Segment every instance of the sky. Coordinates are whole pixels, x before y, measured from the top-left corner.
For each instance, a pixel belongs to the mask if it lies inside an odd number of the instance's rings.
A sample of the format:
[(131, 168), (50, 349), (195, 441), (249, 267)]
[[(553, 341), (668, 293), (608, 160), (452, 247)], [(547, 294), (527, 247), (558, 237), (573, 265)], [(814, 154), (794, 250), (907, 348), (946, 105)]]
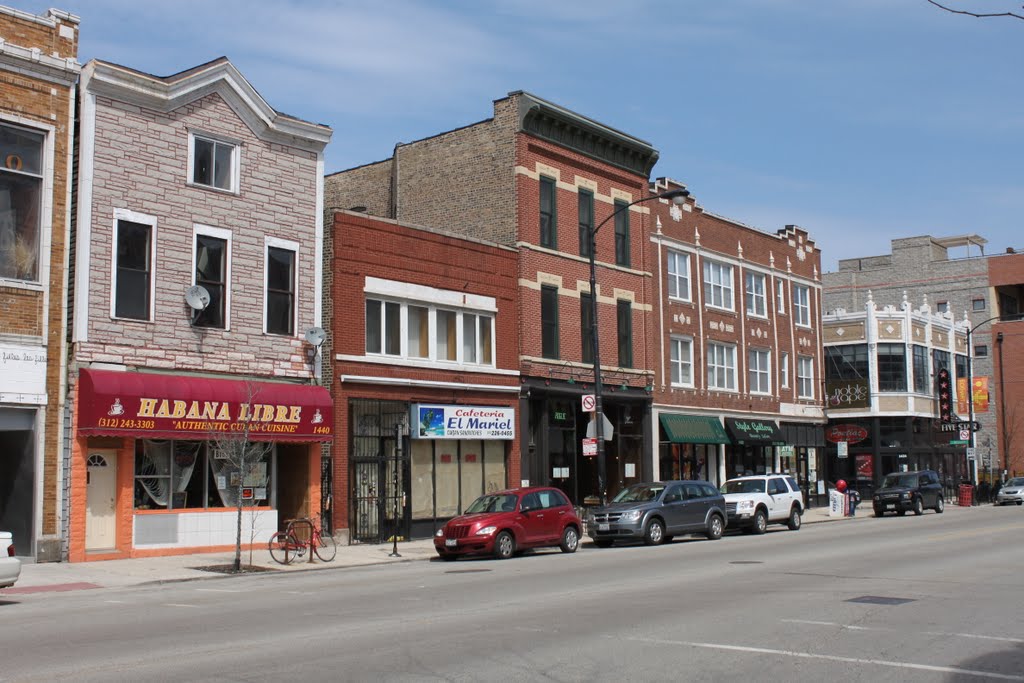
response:
[[(129, 0), (0, 0), (3, 4), (41, 15), (52, 5), (81, 17), (79, 62), (101, 59), (164, 77), (226, 55), (275, 110), (332, 127), (334, 136), (324, 155), (328, 174), (390, 157), (396, 143), (413, 141), (491, 118), (494, 101), (522, 89), (650, 143), (661, 153), (652, 175), (683, 181), (703, 209), (772, 234), (790, 223), (805, 228), (822, 252), (823, 271), (836, 271), (838, 260), (889, 253), (892, 238), (976, 234), (988, 240), (985, 254), (1024, 249), (1024, 19), (978, 18), (946, 12), (925, 0), (179, 0), (164, 2)], [(1020, 0), (943, 0), (946, 6), (967, 11), (1024, 13)]]

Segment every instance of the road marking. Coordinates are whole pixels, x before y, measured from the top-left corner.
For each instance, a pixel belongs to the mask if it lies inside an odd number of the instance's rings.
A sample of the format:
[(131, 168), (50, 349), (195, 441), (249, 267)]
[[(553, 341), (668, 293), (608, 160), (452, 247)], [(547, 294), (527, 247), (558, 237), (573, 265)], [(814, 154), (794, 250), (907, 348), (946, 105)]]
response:
[(663, 645), (686, 646), (698, 648), (730, 651), (808, 659), (815, 659), (861, 665), (874, 665), (893, 668), (916, 670), (1013, 681), (1024, 681), (1024, 676), (952, 667), (873, 659), (772, 649), (714, 643), (708, 643), (689, 641), (677, 641), (653, 638), (625, 637), (626, 641)]
[(198, 608), (198, 605), (190, 604), (170, 603), (166, 603), (162, 606), (176, 607), (191, 608)]
[[(780, 622), (787, 623), (827, 626), (832, 626), (847, 630), (870, 631), (897, 632), (899, 629), (888, 628), (884, 627), (867, 627), (844, 624), (833, 622), (790, 619), (781, 619)], [(1024, 644), (1024, 639), (1019, 638), (992, 636), (956, 632), (922, 631), (922, 635), (936, 636), (959, 637), (963, 638), (989, 640)]]
[(227, 593), (238, 593), (243, 592), (239, 590), (223, 589), (196, 588), (195, 590), (198, 592), (204, 592)]

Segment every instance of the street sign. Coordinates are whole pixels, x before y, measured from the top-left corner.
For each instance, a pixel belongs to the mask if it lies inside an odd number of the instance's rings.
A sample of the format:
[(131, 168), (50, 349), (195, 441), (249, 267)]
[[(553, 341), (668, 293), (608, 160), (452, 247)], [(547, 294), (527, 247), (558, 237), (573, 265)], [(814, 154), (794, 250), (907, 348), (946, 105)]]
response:
[(981, 430), (981, 423), (978, 421), (961, 421), (957, 422), (944, 423), (940, 425), (940, 431), (945, 432), (956, 432), (964, 430), (972, 431), (976, 432)]
[[(609, 441), (613, 439), (614, 426), (608, 418), (602, 414), (601, 417), (603, 418), (602, 427), (602, 434), (605, 441)], [(596, 420), (592, 419), (587, 427), (586, 436), (589, 438), (596, 438)]]
[(586, 438), (582, 440), (582, 447), (583, 455), (587, 457), (592, 457), (597, 455), (597, 438)]
[(841, 441), (837, 443), (837, 457), (842, 458), (848, 457), (848, 443), (845, 441)]
[(971, 437), (971, 429), (960, 429), (959, 432), (959, 439), (965, 441), (969, 441)]
[(593, 412), (596, 408), (596, 396), (592, 394), (587, 394), (582, 396), (582, 410), (585, 412)]
[(976, 455), (976, 448), (972, 447), (968, 447), (966, 450), (966, 457), (969, 458), (974, 458)]
[(967, 445), (969, 442), (969, 440), (951, 440), (949, 445)]

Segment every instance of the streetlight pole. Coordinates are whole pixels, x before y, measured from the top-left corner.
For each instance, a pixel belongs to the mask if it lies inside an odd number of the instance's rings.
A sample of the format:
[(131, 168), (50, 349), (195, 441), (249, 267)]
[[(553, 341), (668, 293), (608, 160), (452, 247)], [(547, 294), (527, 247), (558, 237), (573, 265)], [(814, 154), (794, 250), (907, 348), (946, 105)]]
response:
[(601, 505), (606, 504), (606, 460), (604, 439), (603, 388), (601, 372), (598, 315), (598, 299), (596, 287), (596, 238), (598, 230), (620, 213), (639, 203), (661, 199), (670, 200), (677, 204), (682, 204), (690, 193), (684, 189), (676, 189), (645, 197), (620, 206), (589, 232), (589, 263), (591, 306), (591, 330), (595, 399), (595, 433), (597, 444), (598, 491)]

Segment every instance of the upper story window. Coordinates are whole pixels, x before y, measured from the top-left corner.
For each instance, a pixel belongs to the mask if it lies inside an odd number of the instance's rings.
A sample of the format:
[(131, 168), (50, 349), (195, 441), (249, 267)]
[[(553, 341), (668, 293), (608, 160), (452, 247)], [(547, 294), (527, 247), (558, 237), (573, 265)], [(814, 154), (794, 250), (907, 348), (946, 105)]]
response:
[(780, 355), (780, 386), (783, 388), (789, 388), (790, 384), (789, 379), (789, 352), (782, 352)]
[(811, 326), (810, 298), (810, 291), (808, 287), (800, 285), (794, 285), (792, 291), (795, 324), (803, 326)]
[(392, 301), (367, 297), (365, 305), (366, 327), (366, 354), (470, 365), (494, 366), (494, 316), (473, 311), (456, 310), (423, 302)]
[(732, 266), (718, 262), (708, 260), (704, 260), (703, 269), (705, 292), (705, 301), (707, 305), (728, 310), (734, 310), (733, 285), (733, 271)]
[(693, 346), (691, 338), (673, 337), (670, 341), (670, 361), (671, 385), (676, 386), (693, 387), (692, 367), (693, 363)]
[(265, 297), (265, 331), (270, 334), (293, 335), (296, 327), (296, 284), (298, 244), (282, 240), (267, 238), (266, 250)]
[(966, 378), (967, 374), (967, 356), (963, 354), (956, 354), (954, 359), (956, 376), (957, 379)]
[(877, 344), (878, 377), (879, 391), (888, 392), (905, 392), (907, 388), (906, 367), (906, 348), (904, 344)]
[(748, 373), (749, 389), (750, 393), (763, 394), (771, 394), (770, 371), (770, 354), (769, 350), (753, 349), (748, 350)]
[(670, 250), (667, 254), (667, 284), (669, 297), (687, 301), (691, 301), (690, 286), (690, 260), (688, 254)]
[(716, 389), (732, 391), (736, 391), (737, 387), (736, 378), (736, 346), (714, 342), (709, 342), (706, 349), (707, 357), (707, 384), (709, 389)]
[(617, 336), (618, 346), (618, 359), (620, 367), (629, 368), (633, 367), (632, 308), (631, 302), (627, 300), (619, 300), (617, 303), (617, 316), (618, 332)]
[(7, 125), (0, 125), (0, 277), (34, 282), (39, 280), (39, 263), (42, 224), (41, 220), (44, 135), (21, 128)]
[(826, 365), (825, 374), (827, 380), (848, 380), (869, 379), (869, 369), (868, 348), (867, 344), (848, 344), (839, 346), (830, 346), (825, 348), (825, 361)]
[(766, 317), (766, 298), (765, 285), (766, 279), (764, 274), (748, 271), (745, 275), (745, 290), (746, 310), (748, 314), (761, 317)]
[(195, 226), (195, 271), (194, 284), (203, 286), (210, 294), (210, 301), (206, 308), (196, 313), (193, 323), (195, 327), (228, 328), (230, 267), (229, 254), (231, 237), (229, 231), (214, 228)]
[(986, 304), (985, 299), (981, 298), (977, 298), (972, 300), (972, 311), (984, 311), (986, 308)]
[(123, 219), (117, 215), (115, 222), (115, 259), (113, 271), (113, 297), (112, 316), (116, 318), (152, 321), (153, 274), (155, 218), (133, 214)]
[(238, 192), (239, 151), (240, 147), (237, 143), (220, 140), (199, 134), (190, 133), (189, 166), (189, 183), (231, 192)]
[(557, 249), (557, 214), (556, 193), (557, 185), (555, 180), (545, 176), (540, 176), (540, 246), (552, 249)]
[(813, 357), (800, 355), (798, 358), (797, 377), (798, 381), (797, 392), (798, 398), (807, 399), (814, 399), (814, 368)]
[(949, 309), (949, 305), (947, 301), (939, 301), (936, 305), (936, 311), (940, 313), (947, 313)]
[(628, 267), (631, 265), (630, 242), (630, 225), (628, 203), (621, 200), (616, 200), (614, 204), (615, 216), (614, 220), (615, 226), (615, 250), (616, 264), (622, 266)]
[(591, 247), (592, 235), (594, 227), (594, 195), (589, 191), (581, 188), (578, 192), (578, 214), (579, 236), (579, 253), (581, 257), (589, 258), (591, 254)]
[(593, 300), (590, 292), (581, 292), (580, 299), (581, 339), (582, 361), (585, 363), (592, 363), (594, 359), (593, 352)]
[(776, 281), (776, 313), (785, 315), (786, 311), (785, 281), (780, 279)]
[(396, 302), (382, 301), (368, 298), (365, 303), (366, 343), (366, 353), (398, 356), (402, 355), (401, 337), (402, 305)]
[(542, 339), (542, 357), (550, 359), (559, 359), (559, 312), (558, 308), (559, 298), (558, 287), (543, 285), (541, 291), (541, 317)]
[(952, 369), (950, 363), (950, 356), (949, 352), (936, 349), (933, 349), (933, 372), (935, 376), (938, 376), (939, 372), (944, 369), (948, 371)]
[(926, 394), (930, 393), (930, 381), (928, 363), (928, 349), (922, 345), (912, 345), (912, 356), (913, 384), (915, 393)]

